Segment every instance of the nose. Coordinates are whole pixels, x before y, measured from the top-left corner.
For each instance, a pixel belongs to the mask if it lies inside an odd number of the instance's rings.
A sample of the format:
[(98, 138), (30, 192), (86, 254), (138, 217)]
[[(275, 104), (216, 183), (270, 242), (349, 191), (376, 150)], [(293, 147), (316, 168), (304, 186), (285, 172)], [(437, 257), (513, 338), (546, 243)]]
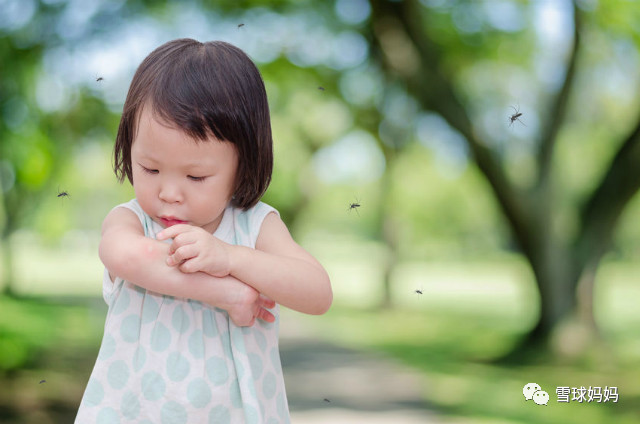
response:
[(183, 200), (183, 196), (179, 185), (171, 181), (166, 181), (166, 180), (161, 183), (161, 186), (158, 195), (159, 199), (167, 203), (181, 203)]

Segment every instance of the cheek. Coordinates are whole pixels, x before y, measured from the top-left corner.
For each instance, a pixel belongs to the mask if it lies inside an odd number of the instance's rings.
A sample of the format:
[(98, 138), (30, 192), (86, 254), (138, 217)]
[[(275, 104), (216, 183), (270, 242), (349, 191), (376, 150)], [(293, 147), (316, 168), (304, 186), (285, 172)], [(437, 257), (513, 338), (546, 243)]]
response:
[(146, 180), (144, 175), (134, 175), (134, 182), (133, 187), (136, 198), (138, 199), (140, 203), (149, 201), (153, 197), (154, 191), (153, 186), (150, 182)]

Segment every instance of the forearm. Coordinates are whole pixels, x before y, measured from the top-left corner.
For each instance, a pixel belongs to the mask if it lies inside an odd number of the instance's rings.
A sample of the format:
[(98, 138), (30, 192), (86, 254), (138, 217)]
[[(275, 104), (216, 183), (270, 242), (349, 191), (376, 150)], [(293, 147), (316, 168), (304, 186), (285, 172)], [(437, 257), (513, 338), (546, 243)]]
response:
[(300, 312), (311, 314), (322, 314), (327, 311), (332, 301), (332, 292), (329, 278), (325, 270), (319, 265), (297, 258), (275, 255), (258, 250), (243, 246), (232, 246), (230, 254), (231, 269), (230, 275), (249, 285), (259, 292), (272, 299), (282, 305)]
[(159, 293), (176, 297), (194, 299), (226, 310), (235, 304), (246, 288), (245, 284), (231, 276), (220, 278), (213, 277), (201, 272), (185, 274), (175, 267), (171, 267), (166, 264), (166, 260), (169, 250), (169, 245), (150, 238), (139, 236), (132, 236), (119, 241), (116, 246), (109, 240), (103, 240), (100, 245), (100, 257), (112, 276), (117, 276), (143, 288)]

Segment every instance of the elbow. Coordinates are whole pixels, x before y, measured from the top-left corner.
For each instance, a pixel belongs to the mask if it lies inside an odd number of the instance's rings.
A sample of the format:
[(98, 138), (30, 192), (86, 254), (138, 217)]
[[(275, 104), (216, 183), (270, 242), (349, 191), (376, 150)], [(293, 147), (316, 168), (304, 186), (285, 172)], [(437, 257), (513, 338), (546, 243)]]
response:
[(317, 298), (318, 300), (314, 306), (315, 306), (311, 312), (310, 310), (310, 315), (322, 315), (326, 313), (330, 308), (332, 304), (333, 298), (333, 294), (330, 281), (328, 275), (326, 275), (326, 281), (323, 283), (325, 287), (324, 292)]
[(103, 239), (99, 245), (98, 254), (101, 261), (111, 274), (126, 279), (128, 279), (134, 275), (135, 271), (141, 264), (144, 255), (130, 243), (117, 242), (116, 240), (103, 237)]
[(322, 303), (317, 311), (314, 315), (322, 315), (326, 313), (330, 308), (332, 304), (333, 299), (333, 295), (330, 289), (328, 296), (327, 296), (325, 301)]

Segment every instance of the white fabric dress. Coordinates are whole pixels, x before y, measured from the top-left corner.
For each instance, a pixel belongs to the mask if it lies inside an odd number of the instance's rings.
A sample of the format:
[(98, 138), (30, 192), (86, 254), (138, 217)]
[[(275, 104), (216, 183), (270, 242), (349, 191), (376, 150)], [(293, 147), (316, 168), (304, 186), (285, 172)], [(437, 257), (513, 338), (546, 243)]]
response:
[[(225, 311), (197, 301), (163, 295), (150, 291), (118, 278), (112, 283), (105, 269), (103, 287), (103, 295), (108, 307), (103, 339), (97, 360), (86, 388), (75, 422), (79, 424), (123, 424), (127, 423), (154, 424), (289, 423), (290, 419), (278, 347), (278, 305), (271, 311), (276, 317), (274, 324), (258, 320), (253, 327), (237, 327)], [(263, 202), (246, 211), (228, 206), (214, 235), (227, 243), (254, 247), (263, 221), (268, 213), (277, 211)], [(134, 200), (118, 206), (130, 209), (139, 217), (147, 237), (155, 238), (162, 228), (147, 215)]]

